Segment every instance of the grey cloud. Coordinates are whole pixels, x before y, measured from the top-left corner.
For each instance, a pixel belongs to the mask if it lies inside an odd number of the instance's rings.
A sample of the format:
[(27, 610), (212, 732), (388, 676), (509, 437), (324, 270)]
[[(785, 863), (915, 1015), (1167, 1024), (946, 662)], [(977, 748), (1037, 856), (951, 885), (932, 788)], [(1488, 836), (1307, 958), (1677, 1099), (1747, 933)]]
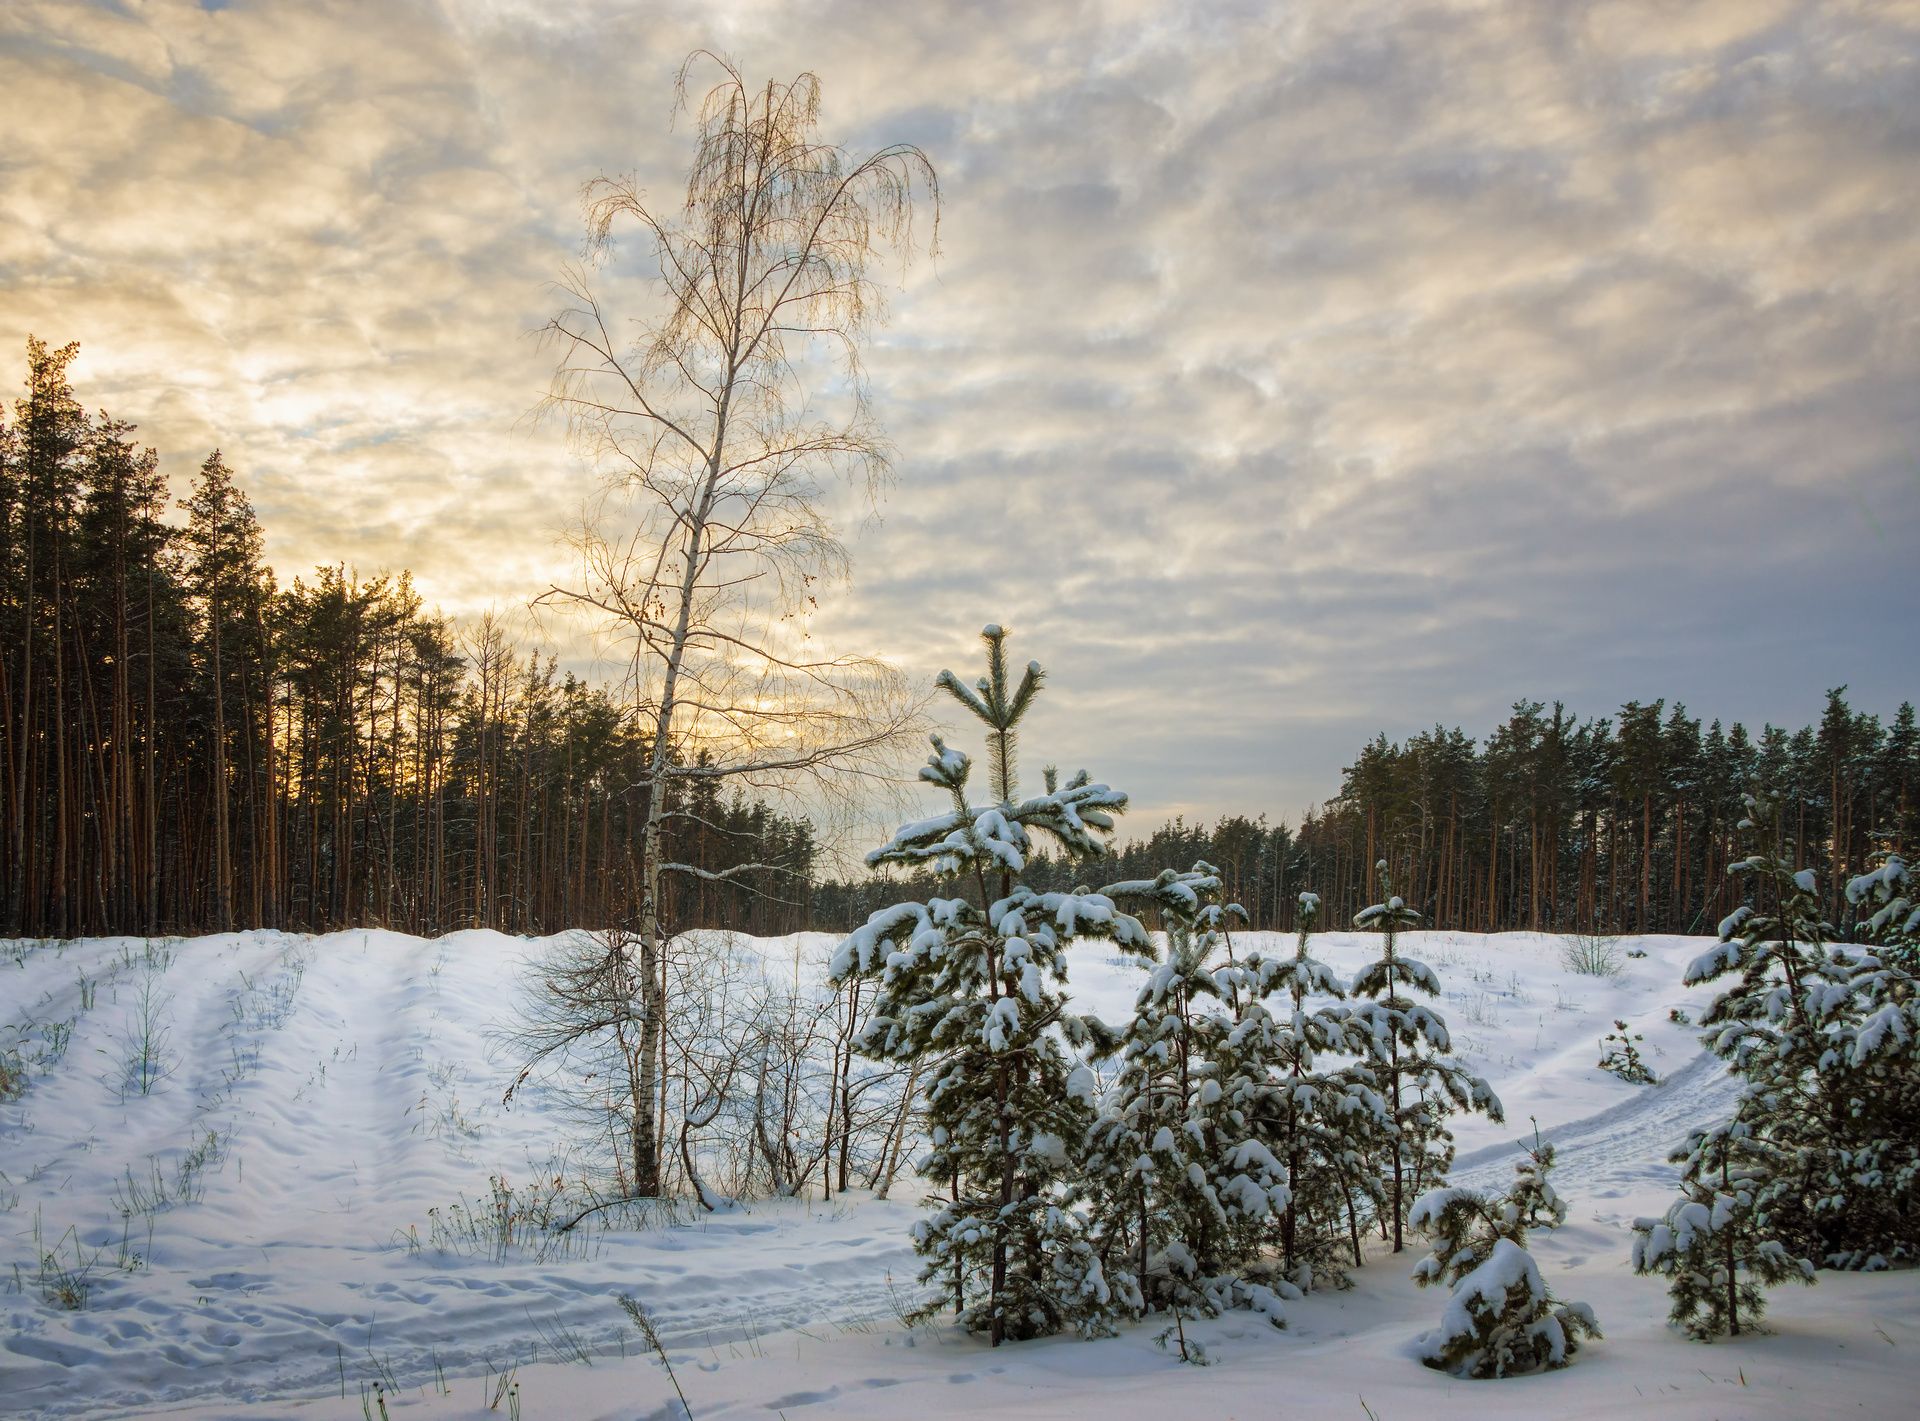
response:
[[(856, 146), (916, 141), (939, 165), (947, 203), (940, 262), (910, 271), (868, 362), (877, 408), (897, 448), (898, 485), (877, 525), (843, 495), (857, 578), (817, 619), (821, 638), (892, 655), (919, 673), (971, 659), (978, 624), (1003, 619), (1057, 674), (1029, 745), (1134, 790), (1140, 816), (1303, 807), (1376, 728), (1400, 736), (1441, 719), (1481, 730), (1521, 694), (1603, 714), (1628, 697), (1679, 696), (1703, 714), (1798, 720), (1841, 680), (1882, 711), (1908, 693), (1886, 648), (1910, 648), (1920, 314), (1920, 16), (1894, 3), (1168, 5), (630, 4), (565, 8), (525, 1), (458, 5), (12, 6), (0, 18), (0, 341), (81, 338), (86, 398), (139, 421), (182, 479), (217, 442), (250, 485), (283, 575), (325, 560), (414, 568), (425, 593), (458, 613), (521, 603), (567, 569), (556, 535), (593, 483), (552, 430), (527, 424), (550, 358), (527, 337), (554, 303), (546, 285), (579, 250), (578, 187), (598, 172), (629, 171), (670, 201), (687, 154), (687, 124), (667, 130), (673, 70), (700, 43), (730, 51), (750, 73), (820, 72), (829, 131)], [(644, 305), (646, 253), (627, 248), (601, 278), (619, 310)], [(589, 664), (581, 631), (556, 623), (548, 633)]]

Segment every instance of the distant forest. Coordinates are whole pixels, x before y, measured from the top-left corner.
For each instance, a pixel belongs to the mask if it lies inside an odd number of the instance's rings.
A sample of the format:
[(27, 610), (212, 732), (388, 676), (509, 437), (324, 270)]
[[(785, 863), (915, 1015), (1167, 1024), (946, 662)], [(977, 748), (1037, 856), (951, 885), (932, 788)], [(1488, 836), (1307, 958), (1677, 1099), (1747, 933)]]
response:
[[(0, 932), (24, 935), (190, 932), (257, 926), (318, 930), (373, 924), (423, 934), (476, 925), (529, 934), (615, 920), (631, 900), (629, 827), (643, 818), (645, 742), (614, 696), (519, 648), (488, 618), (463, 633), (424, 606), (405, 573), (364, 578), (339, 565), (277, 587), (251, 505), (217, 451), (203, 463), (175, 520), (155, 451), (133, 441), (133, 425), (82, 409), (66, 377), (76, 349), (29, 341), (27, 390), (0, 431)], [(1847, 920), (1839, 886), (1882, 846), (1905, 850), (1920, 831), (1920, 739), (1909, 703), (1889, 723), (1852, 709), (1835, 689), (1818, 724), (1795, 731), (1702, 723), (1660, 700), (1594, 720), (1526, 701), (1483, 742), (1440, 726), (1395, 745), (1382, 736), (1361, 748), (1336, 797), (1297, 824), (1231, 815), (1208, 828), (1177, 821), (1093, 864), (1050, 860), (1032, 881), (1066, 889), (1211, 862), (1258, 927), (1290, 929), (1299, 891), (1318, 892), (1326, 926), (1342, 924), (1377, 895), (1371, 865), (1385, 858), (1399, 893), (1439, 928), (1708, 933), (1737, 900), (1725, 866), (1741, 852), (1742, 793), (1764, 783), (1789, 797), (1782, 834), (1820, 875), (1835, 923)], [(764, 934), (848, 928), (903, 891), (898, 877), (822, 882), (813, 825), (747, 798), (724, 799), (697, 781), (669, 810), (670, 858), (696, 871), (668, 875), (666, 920)]]
[[(1713, 933), (1743, 891), (1726, 870), (1753, 842), (1739, 831), (1745, 793), (1764, 785), (1786, 798), (1786, 817), (1769, 838), (1794, 844), (1797, 863), (1816, 870), (1834, 924), (1849, 922), (1843, 885), (1882, 849), (1905, 850), (1920, 834), (1920, 740), (1911, 703), (1902, 703), (1890, 726), (1848, 707), (1844, 687), (1830, 690), (1819, 725), (1791, 731), (1769, 725), (1754, 737), (1740, 723), (1703, 725), (1679, 704), (1629, 702), (1613, 717), (1577, 720), (1562, 707), (1524, 700), (1483, 743), (1440, 725), (1396, 745), (1380, 735), (1345, 770), (1339, 795), (1294, 826), (1231, 815), (1208, 827), (1176, 821), (1094, 863), (1054, 860), (1028, 881), (1054, 890), (1141, 877), (1203, 859), (1221, 869), (1226, 892), (1261, 929), (1292, 929), (1300, 891), (1320, 895), (1322, 927), (1342, 926), (1379, 895), (1374, 864), (1386, 860), (1396, 892), (1436, 927), (1474, 931)], [(899, 892), (899, 882), (824, 884), (814, 892), (814, 912), (825, 922), (858, 921)]]
[[(29, 341), (27, 389), (0, 432), (0, 933), (32, 935), (199, 932), (258, 926), (315, 930), (374, 924), (422, 934), (475, 925), (528, 933), (610, 921), (629, 900), (628, 825), (645, 814), (640, 768), (648, 749), (612, 696), (513, 646), (491, 619), (463, 633), (425, 607), (406, 574), (362, 578), (340, 565), (280, 588), (262, 560), (262, 533), (250, 504), (217, 451), (204, 461), (174, 522), (156, 452), (133, 441), (133, 425), (82, 409), (66, 377), (77, 346), (55, 349)], [(725, 922), (761, 934), (802, 927), (815, 849), (810, 824), (699, 786), (670, 808), (668, 855), (714, 875), (740, 864), (779, 864), (730, 878), (672, 874), (664, 910), (673, 923)]]

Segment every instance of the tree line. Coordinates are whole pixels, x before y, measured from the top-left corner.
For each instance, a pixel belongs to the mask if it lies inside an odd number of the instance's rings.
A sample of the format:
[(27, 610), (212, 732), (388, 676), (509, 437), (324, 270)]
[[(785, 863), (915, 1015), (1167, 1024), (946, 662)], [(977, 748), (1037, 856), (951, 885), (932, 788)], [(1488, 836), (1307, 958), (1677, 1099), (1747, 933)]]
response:
[[(426, 605), (406, 572), (363, 576), (340, 564), (280, 586), (264, 562), (261, 524), (219, 450), (201, 464), (186, 499), (173, 506), (157, 452), (136, 442), (132, 423), (84, 409), (67, 376), (79, 347), (28, 340), (26, 389), (0, 427), (0, 931), (23, 935), (191, 932), (257, 927), (321, 930), (369, 923), (422, 934), (475, 926), (528, 933), (617, 920), (634, 898), (631, 827), (646, 819), (650, 738), (614, 695), (519, 647), (492, 616), (463, 631)], [(667, 781), (663, 855), (681, 868), (662, 888), (665, 920), (778, 935), (805, 926), (816, 845), (811, 824), (695, 774)]]
[[(1426, 924), (1380, 859), (1376, 900), (1349, 919), (1380, 951), (1348, 981), (1311, 953), (1323, 901), (1309, 887), (1297, 897), (1294, 951), (1234, 935), (1246, 912), (1222, 901), (1223, 875), (1209, 862), (1120, 877), (1104, 848), (1129, 797), (1083, 771), (1065, 782), (1048, 766), (1042, 793), (1017, 781), (1017, 730), (1045, 675), (1033, 662), (1015, 685), (998, 625), (986, 626), (987, 674), (970, 684), (943, 670), (936, 683), (986, 727), (987, 794), (970, 794), (973, 760), (935, 735), (922, 780), (949, 799), (946, 812), (902, 825), (867, 862), (931, 870), (933, 893), (880, 906), (837, 947), (828, 970), (841, 987), (872, 986), (870, 1017), (847, 1038), (874, 1063), (926, 1075), (928, 1213), (912, 1229), (927, 1319), (946, 1309), (993, 1344), (1073, 1330), (1095, 1337), (1158, 1313), (1184, 1361), (1204, 1362), (1182, 1319), (1243, 1309), (1283, 1326), (1285, 1303), (1367, 1264), (1362, 1234), (1375, 1229), (1396, 1254), (1417, 1234), (1433, 1246), (1413, 1277), (1451, 1289), (1440, 1325), (1417, 1340), (1422, 1362), (1462, 1377), (1497, 1377), (1562, 1367), (1599, 1326), (1591, 1307), (1554, 1297), (1526, 1248), (1529, 1229), (1563, 1224), (1568, 1210), (1547, 1179), (1555, 1154), (1537, 1131), (1504, 1195), (1452, 1186), (1454, 1114), (1507, 1115), (1488, 1082), (1456, 1063), (1434, 968), (1401, 952), (1401, 935)], [(1838, 948), (1819, 874), (1792, 848), (1805, 806), (1749, 793), (1732, 828), (1747, 854), (1728, 866), (1745, 901), (1718, 924), (1718, 944), (1686, 967), (1686, 986), (1731, 979), (1701, 1016), (1702, 1040), (1742, 1083), (1729, 1120), (1695, 1129), (1669, 1160), (1682, 1165), (1681, 1194), (1663, 1217), (1635, 1221), (1634, 1269), (1671, 1278), (1672, 1320), (1704, 1340), (1753, 1326), (1771, 1284), (1813, 1281), (1819, 1268), (1874, 1271), (1914, 1259), (1920, 1172), (1920, 1000), (1913, 971), (1920, 930), (1912, 872), (1891, 847), (1843, 886), (1861, 944)], [(1073, 1009), (1069, 948), (1095, 942), (1143, 966), (1130, 1021), (1115, 1024)], [(1077, 864), (1105, 866), (1104, 886), (1052, 889), (1028, 879), (1046, 840)], [(1653, 1084), (1619, 1020), (1623, 1052), (1599, 1063), (1625, 1080)], [(1850, 853), (1846, 796), (1828, 801), (1828, 858)], [(1619, 957), (1578, 955), (1590, 938), (1564, 943), (1568, 969), (1612, 977)], [(1827, 721), (1860, 728), (1835, 691)]]
[[(155, 451), (137, 444), (131, 423), (83, 409), (67, 378), (78, 348), (29, 340), (26, 391), (0, 426), (0, 928), (13, 933), (186, 932), (257, 926), (318, 930), (367, 923), (424, 933), (477, 925), (526, 933), (616, 921), (638, 899), (634, 859), (652, 782), (650, 725), (611, 693), (518, 646), (493, 617), (463, 631), (427, 606), (405, 572), (364, 577), (339, 564), (280, 587), (263, 561), (261, 525), (218, 450), (174, 506)], [(1313, 885), (1336, 922), (1360, 910), (1380, 860), (1433, 926), (1474, 931), (1701, 932), (1736, 905), (1728, 876), (1744, 794), (1761, 785), (1785, 797), (1794, 854), (1831, 886), (1862, 870), (1876, 846), (1903, 850), (1920, 829), (1920, 736), (1910, 702), (1889, 721), (1855, 710), (1835, 688), (1817, 724), (1798, 728), (1703, 725), (1680, 704), (1628, 702), (1615, 716), (1579, 719), (1559, 704), (1523, 701), (1483, 740), (1440, 725), (1396, 743), (1377, 735), (1344, 770), (1339, 793), (1292, 824), (1235, 813), (1208, 825), (1176, 820), (1119, 847), (1098, 873), (1149, 876), (1157, 865), (1207, 860), (1258, 928), (1294, 930), (1299, 891)], [(813, 825), (696, 773), (664, 777), (662, 902), (666, 922), (771, 934), (855, 924), (901, 885), (881, 878), (824, 879)], [(1036, 885), (1071, 889), (1092, 866), (1059, 855), (1031, 866)], [(1828, 915), (1843, 922), (1848, 906), (1829, 888)]]
[[(1227, 899), (1243, 906), (1259, 929), (1294, 931), (1300, 891), (1317, 891), (1332, 921), (1349, 921), (1368, 901), (1378, 862), (1385, 861), (1404, 896), (1436, 928), (1474, 931), (1705, 933), (1737, 904), (1741, 885), (1724, 870), (1737, 856), (1745, 794), (1763, 786), (1788, 803), (1779, 831), (1796, 864), (1820, 875), (1831, 921), (1844, 922), (1849, 910), (1837, 887), (1865, 869), (1877, 847), (1904, 851), (1920, 832), (1920, 737), (1911, 703), (1902, 703), (1890, 723), (1851, 708), (1842, 687), (1830, 690), (1818, 724), (1791, 730), (1768, 724), (1755, 736), (1741, 724), (1703, 723), (1681, 704), (1628, 702), (1615, 716), (1578, 719), (1557, 702), (1517, 701), (1508, 719), (1482, 740), (1439, 725), (1396, 743), (1379, 734), (1344, 769), (1340, 793), (1293, 824), (1236, 813), (1208, 825), (1177, 820), (1117, 847), (1097, 866), (1060, 855), (1036, 860), (1029, 877), (1036, 887), (1059, 892), (1093, 879), (1151, 877), (1160, 865), (1204, 860), (1218, 869)], [(822, 926), (859, 922), (903, 886), (897, 879), (823, 883), (813, 896)]]

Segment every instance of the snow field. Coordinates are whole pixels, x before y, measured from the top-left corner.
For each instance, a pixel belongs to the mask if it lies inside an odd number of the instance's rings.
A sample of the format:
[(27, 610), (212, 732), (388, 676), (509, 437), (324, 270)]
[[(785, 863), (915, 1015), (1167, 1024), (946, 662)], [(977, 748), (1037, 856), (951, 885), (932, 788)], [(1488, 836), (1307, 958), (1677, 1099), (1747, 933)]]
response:
[[(508, 1415), (510, 1373), (525, 1417), (679, 1416), (675, 1391), (615, 1302), (629, 1292), (652, 1312), (695, 1416), (1026, 1416), (1307, 1416), (1584, 1415), (1719, 1416), (1906, 1415), (1920, 1372), (1920, 1290), (1911, 1274), (1835, 1276), (1772, 1295), (1769, 1335), (1704, 1348), (1666, 1330), (1663, 1283), (1630, 1275), (1627, 1224), (1670, 1200), (1677, 1172), (1664, 1156), (1687, 1128), (1725, 1112), (1735, 1087), (1670, 1011), (1696, 1017), (1712, 992), (1678, 985), (1701, 938), (1623, 939), (1618, 977), (1579, 977), (1561, 965), (1562, 939), (1543, 935), (1406, 934), (1402, 950), (1439, 972), (1458, 1056), (1502, 1095), (1508, 1125), (1460, 1117), (1455, 1183), (1503, 1187), (1530, 1114), (1560, 1153), (1554, 1183), (1573, 1209), (1564, 1229), (1534, 1235), (1534, 1253), (1556, 1293), (1593, 1304), (1605, 1334), (1562, 1373), (1496, 1382), (1462, 1382), (1419, 1366), (1413, 1339), (1436, 1323), (1446, 1298), (1409, 1280), (1420, 1253), (1375, 1256), (1349, 1289), (1291, 1304), (1284, 1334), (1244, 1315), (1191, 1324), (1217, 1365), (1185, 1369), (1155, 1345), (1153, 1323), (1108, 1342), (1053, 1340), (994, 1350), (948, 1327), (904, 1329), (898, 1315), (916, 1295), (909, 1188), (890, 1200), (778, 1201), (712, 1217), (684, 1206), (655, 1228), (584, 1230), (562, 1242), (521, 1228), (503, 1243), (487, 1226), (496, 1175), (520, 1197), (555, 1170), (552, 1101), (536, 1086), (501, 1107), (512, 1066), (488, 1053), (489, 1027), (508, 1018), (522, 965), (538, 944), (483, 931), (430, 940), (358, 930), (315, 938), (259, 932), (164, 943), (117, 939), (0, 945), (0, 1049), (17, 1053), (28, 1088), (0, 1109), (0, 1415), (362, 1415), (363, 1389), (380, 1382), (389, 1410), (427, 1417)], [(1100, 946), (1073, 953), (1074, 996), (1112, 1022), (1129, 1014), (1142, 971)], [(1615, 1018), (1639, 1032), (1658, 1085), (1632, 1086), (1595, 1068)], [(753, 943), (773, 974), (817, 973), (834, 938), (808, 934)], [(1345, 974), (1375, 955), (1370, 935), (1321, 933), (1314, 953)], [(1236, 951), (1290, 952), (1291, 938), (1237, 933)]]

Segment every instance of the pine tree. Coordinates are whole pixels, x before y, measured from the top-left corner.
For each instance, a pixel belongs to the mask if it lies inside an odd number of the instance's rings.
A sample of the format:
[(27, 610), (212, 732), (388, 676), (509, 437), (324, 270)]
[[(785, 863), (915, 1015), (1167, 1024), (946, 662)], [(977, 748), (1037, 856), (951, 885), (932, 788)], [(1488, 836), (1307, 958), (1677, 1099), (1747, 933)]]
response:
[(1484, 1110), (1495, 1122), (1505, 1119), (1500, 1102), (1486, 1082), (1443, 1059), (1452, 1052), (1450, 1036), (1441, 1014), (1401, 994), (1404, 987), (1438, 997), (1441, 990), (1438, 978), (1426, 964), (1397, 954), (1398, 934), (1420, 923), (1420, 917), (1394, 893), (1384, 860), (1378, 865), (1383, 901), (1361, 911), (1355, 926), (1380, 929), (1383, 956), (1357, 973), (1350, 989), (1352, 996), (1378, 999), (1355, 1008), (1355, 1020), (1363, 1029), (1390, 1111), (1385, 1180), (1393, 1252), (1401, 1252), (1407, 1207), (1417, 1194), (1443, 1181), (1452, 1159), (1452, 1141), (1443, 1121), (1454, 1110)]
[(1665, 784), (1663, 757), (1665, 746), (1660, 719), (1664, 700), (1645, 705), (1635, 701), (1621, 707), (1618, 731), (1618, 753), (1614, 763), (1615, 783), (1624, 820), (1638, 813), (1638, 847), (1633, 854), (1637, 907), (1634, 921), (1641, 932), (1652, 931), (1655, 805)]
[(71, 931), (72, 883), (82, 816), (78, 799), (73, 662), (70, 633), (75, 524), (80, 490), (80, 458), (89, 440), (88, 420), (66, 376), (79, 348), (75, 343), (54, 349), (29, 336), (27, 394), (16, 400), (8, 449), (9, 475), (0, 491), (9, 527), (0, 570), (11, 603), (0, 654), (6, 661), (10, 789), (6, 915), (14, 932), (39, 924), (56, 936)]
[(1536, 1130), (1535, 1144), (1516, 1166), (1516, 1181), (1505, 1196), (1490, 1198), (1465, 1188), (1440, 1188), (1423, 1195), (1413, 1206), (1408, 1223), (1431, 1239), (1432, 1253), (1417, 1266), (1413, 1277), (1421, 1286), (1448, 1285), (1453, 1290), (1439, 1327), (1420, 1339), (1422, 1360), (1431, 1367), (1463, 1377), (1494, 1378), (1565, 1366), (1583, 1338), (1601, 1336), (1593, 1311), (1584, 1303), (1559, 1301), (1552, 1296), (1526, 1246), (1531, 1227), (1558, 1227), (1567, 1211), (1547, 1177), (1554, 1163), (1552, 1146), (1540, 1143)]
[[(1794, 868), (1784, 852), (1756, 852), (1732, 867), (1753, 882), (1755, 903), (1738, 909), (1721, 924), (1721, 943), (1689, 965), (1685, 980), (1691, 986), (1739, 973), (1703, 1014), (1704, 1041), (1743, 1081), (1738, 1119), (1782, 1161), (1754, 1190), (1758, 1221), (1798, 1251), (1834, 1267), (1877, 1267), (1920, 1248), (1920, 1226), (1913, 1221), (1917, 1063), (1910, 1036), (1912, 979), (1897, 963), (1835, 950), (1813, 870)], [(1779, 803), (1751, 796), (1745, 828), (1759, 840), (1786, 843)]]
[(200, 615), (202, 683), (206, 688), (208, 767), (212, 790), (212, 925), (223, 931), (233, 926), (235, 903), (234, 817), (230, 792), (237, 773), (244, 778), (254, 830), (249, 840), (261, 839), (259, 778), (272, 743), (262, 726), (266, 697), (264, 607), (271, 594), (271, 578), (262, 561), (262, 534), (250, 504), (233, 479), (218, 449), (203, 462), (190, 497), (180, 504), (186, 513), (187, 581)]
[(1883, 837), (1891, 842), (1891, 851), (1896, 854), (1904, 853), (1920, 822), (1920, 742), (1920, 729), (1913, 704), (1904, 700), (1897, 710), (1874, 776), (1885, 796), (1878, 827)]
[(1789, 1281), (1810, 1283), (1815, 1279), (1812, 1261), (1794, 1255), (1772, 1227), (1761, 1201), (1780, 1181), (1784, 1154), (1755, 1133), (1746, 1120), (1738, 1118), (1693, 1133), (1669, 1158), (1683, 1165), (1682, 1194), (1661, 1218), (1639, 1218), (1634, 1224), (1633, 1265), (1636, 1273), (1657, 1273), (1670, 1277), (1671, 1321), (1702, 1341), (1754, 1327), (1765, 1312), (1765, 1288)]
[[(1094, 1333), (1108, 1327), (1117, 1306), (1084, 1213), (1072, 1205), (1072, 1156), (1094, 1121), (1090, 1076), (1073, 1068), (1061, 1039), (1089, 1045), (1097, 1028), (1067, 1010), (1065, 953), (1077, 941), (1101, 938), (1142, 957), (1153, 956), (1148, 930), (1105, 893), (1036, 891), (1022, 882), (1039, 834), (1076, 856), (1099, 856), (1127, 797), (1081, 772), (1062, 785), (1050, 768), (1043, 795), (1015, 799), (1017, 730), (1044, 677), (1032, 662), (1016, 686), (1008, 675), (1001, 627), (984, 628), (989, 673), (969, 688), (947, 671), (937, 683), (987, 726), (993, 801), (975, 805), (966, 795), (973, 762), (938, 738), (921, 779), (949, 796), (949, 811), (902, 827), (867, 863), (934, 867), (957, 895), (905, 902), (878, 911), (838, 946), (830, 969), (836, 982), (864, 976), (879, 984), (861, 1047), (868, 1055), (927, 1067), (931, 1146), (921, 1172), (951, 1191), (913, 1231), (926, 1282), (950, 1283), (963, 1324), (998, 1343), (1075, 1328)], [(1149, 906), (1175, 905), (1194, 890), (1176, 877), (1145, 897)]]
[(1850, 958), (1851, 1009), (1829, 1033), (1831, 1048), (1837, 1054), (1847, 1139), (1835, 1209), (1845, 1230), (1843, 1259), (1828, 1259), (1866, 1268), (1920, 1257), (1920, 974), (1920, 888), (1902, 857), (1887, 852), (1870, 872), (1850, 880), (1846, 892), (1852, 905), (1875, 908), (1862, 928), (1873, 950)]
[(1381, 1155), (1389, 1124), (1388, 1110), (1364, 1057), (1368, 1040), (1341, 999), (1344, 986), (1332, 970), (1310, 955), (1310, 941), (1320, 909), (1317, 895), (1304, 891), (1298, 898), (1296, 951), (1289, 957), (1271, 958), (1255, 953), (1229, 977), (1241, 1006), (1219, 1053), (1228, 1104), (1248, 1117), (1257, 1135), (1285, 1165), (1290, 1197), (1280, 1220), (1279, 1240), (1284, 1277), (1297, 1289), (1308, 1289), (1319, 1279), (1344, 1283), (1340, 1259), (1347, 1244), (1353, 1265), (1360, 1264), (1359, 1205), (1378, 1210), (1382, 1199), (1370, 1163)]
[(1869, 871), (1849, 881), (1846, 896), (1856, 910), (1871, 910), (1860, 926), (1862, 938), (1876, 946), (1880, 958), (1909, 972), (1920, 969), (1920, 883), (1900, 852), (1885, 851)]
[(1235, 1082), (1222, 1048), (1237, 1027), (1226, 998), (1238, 998), (1240, 977), (1231, 959), (1227, 921), (1244, 910), (1208, 901), (1220, 888), (1219, 870), (1203, 861), (1184, 874), (1168, 869), (1152, 881), (1113, 884), (1101, 892), (1122, 901), (1160, 900), (1167, 933), (1167, 954), (1151, 967), (1130, 1020), (1113, 1047), (1120, 1070), (1088, 1139), (1085, 1165), (1104, 1234), (1130, 1233), (1132, 1279), (1141, 1306), (1210, 1315), (1230, 1306), (1251, 1306), (1279, 1326), (1285, 1321), (1280, 1298), (1261, 1263), (1262, 1242), (1289, 1201), (1286, 1171), (1260, 1138), (1256, 1121), (1236, 1103)]
[(1547, 1178), (1555, 1164), (1555, 1146), (1540, 1140), (1536, 1121), (1534, 1143), (1515, 1164), (1516, 1179), (1507, 1196), (1520, 1224), (1527, 1227), (1557, 1228), (1565, 1222), (1569, 1208)]
[(1655, 1084), (1657, 1078), (1640, 1053), (1637, 1044), (1645, 1039), (1643, 1034), (1631, 1031), (1627, 1020), (1615, 1019), (1613, 1031), (1602, 1037), (1598, 1042), (1602, 1054), (1597, 1067), (1633, 1084)]
[(87, 494), (80, 521), (80, 581), (84, 639), (108, 665), (96, 733), (100, 746), (98, 826), (101, 926), (143, 926), (155, 931), (151, 910), (156, 880), (158, 810), (155, 766), (163, 733), (153, 714), (160, 679), (157, 652), (184, 642), (185, 612), (168, 555), (174, 532), (163, 521), (169, 493), (155, 449), (138, 449), (129, 437), (133, 426), (103, 416), (96, 425), (87, 474)]

